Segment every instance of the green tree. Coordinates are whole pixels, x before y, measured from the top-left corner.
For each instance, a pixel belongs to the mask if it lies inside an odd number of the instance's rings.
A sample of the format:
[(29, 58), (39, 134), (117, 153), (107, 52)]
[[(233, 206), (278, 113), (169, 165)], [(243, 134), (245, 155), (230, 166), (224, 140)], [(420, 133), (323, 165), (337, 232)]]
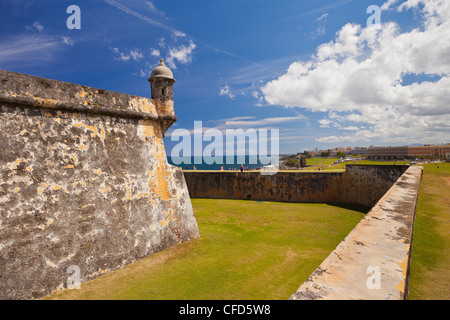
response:
[(285, 164), (286, 166), (291, 167), (299, 168), (301, 167), (300, 162), (300, 161), (296, 159), (291, 158), (287, 160)]

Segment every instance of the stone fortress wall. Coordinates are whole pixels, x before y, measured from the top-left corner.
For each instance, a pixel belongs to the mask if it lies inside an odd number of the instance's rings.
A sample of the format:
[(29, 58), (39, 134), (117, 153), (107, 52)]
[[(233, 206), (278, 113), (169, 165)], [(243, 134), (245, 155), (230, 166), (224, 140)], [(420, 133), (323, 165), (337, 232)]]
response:
[(403, 300), (408, 296), (414, 222), (419, 188), (423, 167), (368, 165), (348, 165), (343, 173), (312, 172), (281, 172), (271, 175), (262, 175), (258, 172), (198, 172), (194, 171), (184, 172), (191, 198), (237, 199), (242, 200), (294, 202), (341, 203), (364, 205), (372, 208), (362, 220), (305, 282), (290, 298), (290, 300), (315, 300), (324, 299), (347, 300)]
[(360, 222), (310, 276), (289, 299), (291, 300), (406, 300), (408, 296), (414, 225), (420, 183), (423, 167), (410, 167), (405, 172), (372, 208)]
[(184, 172), (190, 195), (193, 198), (236, 199), (262, 201), (300, 202), (335, 203), (345, 203), (356, 204), (371, 207), (379, 200), (408, 168), (408, 166), (349, 165), (348, 165), (345, 172), (294, 172), (282, 171), (275, 174), (262, 175), (258, 172), (212, 172), (190, 171)]
[[(198, 228), (182, 171), (168, 164), (163, 141), (164, 132), (176, 119), (173, 110), (172, 90), (168, 90), (164, 101), (135, 96), (0, 70), (0, 299), (37, 299), (67, 287), (67, 281), (74, 269), (79, 271), (80, 281), (84, 282), (122, 267), (144, 257), (199, 236)], [(159, 90), (158, 83), (172, 85), (174, 81), (159, 81), (158, 74), (151, 82)]]
[[(348, 165), (344, 173), (279, 172), (272, 176), (253, 172), (184, 172), (168, 164), (163, 141), (164, 133), (176, 120), (173, 107), (173, 75), (161, 62), (149, 79), (152, 89), (152, 99), (145, 98), (0, 70), (0, 299), (37, 299), (67, 287), (72, 270), (79, 270), (79, 281), (84, 282), (200, 235), (189, 197), (270, 201), (348, 203), (374, 207), (290, 299), (406, 299), (408, 290), (409, 265), (418, 188), (422, 171), (420, 167)], [(366, 281), (368, 265), (381, 269), (381, 289), (368, 289)]]

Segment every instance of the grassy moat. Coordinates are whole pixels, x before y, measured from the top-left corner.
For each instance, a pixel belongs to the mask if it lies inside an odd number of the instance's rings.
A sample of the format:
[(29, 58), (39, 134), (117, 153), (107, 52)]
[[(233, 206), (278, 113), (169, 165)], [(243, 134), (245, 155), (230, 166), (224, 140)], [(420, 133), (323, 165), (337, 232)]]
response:
[(409, 300), (450, 300), (450, 273), (449, 269), (450, 261), (449, 251), (450, 247), (450, 163), (435, 163), (424, 165), (424, 172), (420, 187), (416, 218), (414, 228), (413, 248), (411, 266), (410, 291)]
[(67, 291), (49, 297), (55, 299), (131, 299), (174, 300), (193, 299), (220, 300), (288, 299), (309, 276), (346, 236), (362, 218), (369, 208), (354, 206), (336, 206), (325, 204), (309, 204), (262, 202), (227, 200), (191, 199), (199, 226), (201, 237), (139, 261), (122, 269), (100, 277), (82, 285), (80, 290)]
[[(201, 299), (240, 299), (244, 300), (265, 299), (288, 299), (363, 217), (368, 208), (354, 207), (341, 207), (324, 204), (306, 204), (220, 200), (192, 199), (201, 234), (200, 238), (162, 252), (82, 285), (80, 290), (67, 291), (48, 297), (52, 299)], [(450, 163), (425, 164), (421, 183), (414, 231), (409, 300), (441, 299), (450, 300), (450, 272), (448, 268), (450, 264), (449, 250), (450, 246)]]

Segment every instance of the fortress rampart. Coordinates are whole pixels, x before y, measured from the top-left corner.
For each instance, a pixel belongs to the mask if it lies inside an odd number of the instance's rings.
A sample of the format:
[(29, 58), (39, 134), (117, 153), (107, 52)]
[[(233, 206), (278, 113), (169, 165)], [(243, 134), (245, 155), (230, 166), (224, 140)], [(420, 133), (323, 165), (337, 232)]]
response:
[(414, 224), (420, 183), (423, 167), (410, 167), (383, 196), (363, 219), (309, 277), (290, 298), (290, 300), (406, 300), (409, 292), (410, 265), (412, 254), (412, 247)]
[(316, 270), (309, 278), (290, 298), (290, 300), (312, 300), (325, 299), (348, 300), (397, 300), (406, 299), (408, 295), (410, 265), (415, 214), (422, 171), (422, 167), (363, 165), (347, 165), (346, 171), (341, 173), (279, 172), (273, 175), (262, 175), (257, 172), (184, 172), (191, 197), (235, 199), (263, 201), (347, 203), (373, 207), (363, 219)]
[(184, 172), (191, 198), (240, 199), (245, 200), (293, 202), (349, 203), (372, 207), (389, 189), (406, 170), (408, 166), (349, 165), (348, 165), (345, 172), (292, 172), (284, 171), (271, 175), (262, 175), (258, 172), (202, 172), (190, 171)]
[[(279, 172), (273, 175), (262, 175), (257, 172), (184, 172), (168, 164), (163, 141), (164, 133), (176, 120), (173, 101), (173, 75), (161, 62), (149, 79), (153, 91), (150, 99), (0, 70), (0, 299), (38, 299), (69, 286), (68, 278), (84, 282), (123, 267), (142, 258), (199, 236), (198, 227), (189, 197), (264, 201), (350, 203), (373, 208), (366, 216), (290, 299), (406, 299), (408, 291), (409, 264), (418, 191), (422, 171), (421, 167), (348, 165), (345, 172), (333, 173)], [(368, 288), (368, 267), (380, 268), (381, 288)]]
[[(163, 141), (164, 132), (175, 120), (172, 96), (166, 96), (164, 101), (135, 96), (0, 70), (0, 299), (38, 299), (66, 286), (71, 270), (79, 270), (79, 280), (83, 282), (122, 267), (144, 257), (199, 236), (198, 229), (182, 170), (168, 164)], [(155, 88), (159, 90), (158, 83), (174, 83), (157, 79)]]

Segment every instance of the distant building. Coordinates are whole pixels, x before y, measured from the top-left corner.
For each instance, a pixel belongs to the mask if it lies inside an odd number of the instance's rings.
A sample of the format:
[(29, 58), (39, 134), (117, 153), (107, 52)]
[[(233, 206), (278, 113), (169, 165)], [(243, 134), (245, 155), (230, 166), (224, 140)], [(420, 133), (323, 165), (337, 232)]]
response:
[(413, 159), (418, 157), (429, 158), (446, 158), (446, 153), (450, 153), (450, 143), (445, 145), (436, 145), (414, 146), (387, 147), (370, 147), (368, 150), (368, 155), (370, 159), (389, 158), (400, 158)]
[(368, 153), (368, 149), (366, 148), (356, 147), (351, 150), (350, 150), (348, 154), (351, 155), (367, 155)]
[(317, 150), (317, 148), (313, 151), (306, 151), (302, 154), (309, 156), (310, 157), (320, 157), (323, 155), (321, 154), (327, 151), (325, 150)]

